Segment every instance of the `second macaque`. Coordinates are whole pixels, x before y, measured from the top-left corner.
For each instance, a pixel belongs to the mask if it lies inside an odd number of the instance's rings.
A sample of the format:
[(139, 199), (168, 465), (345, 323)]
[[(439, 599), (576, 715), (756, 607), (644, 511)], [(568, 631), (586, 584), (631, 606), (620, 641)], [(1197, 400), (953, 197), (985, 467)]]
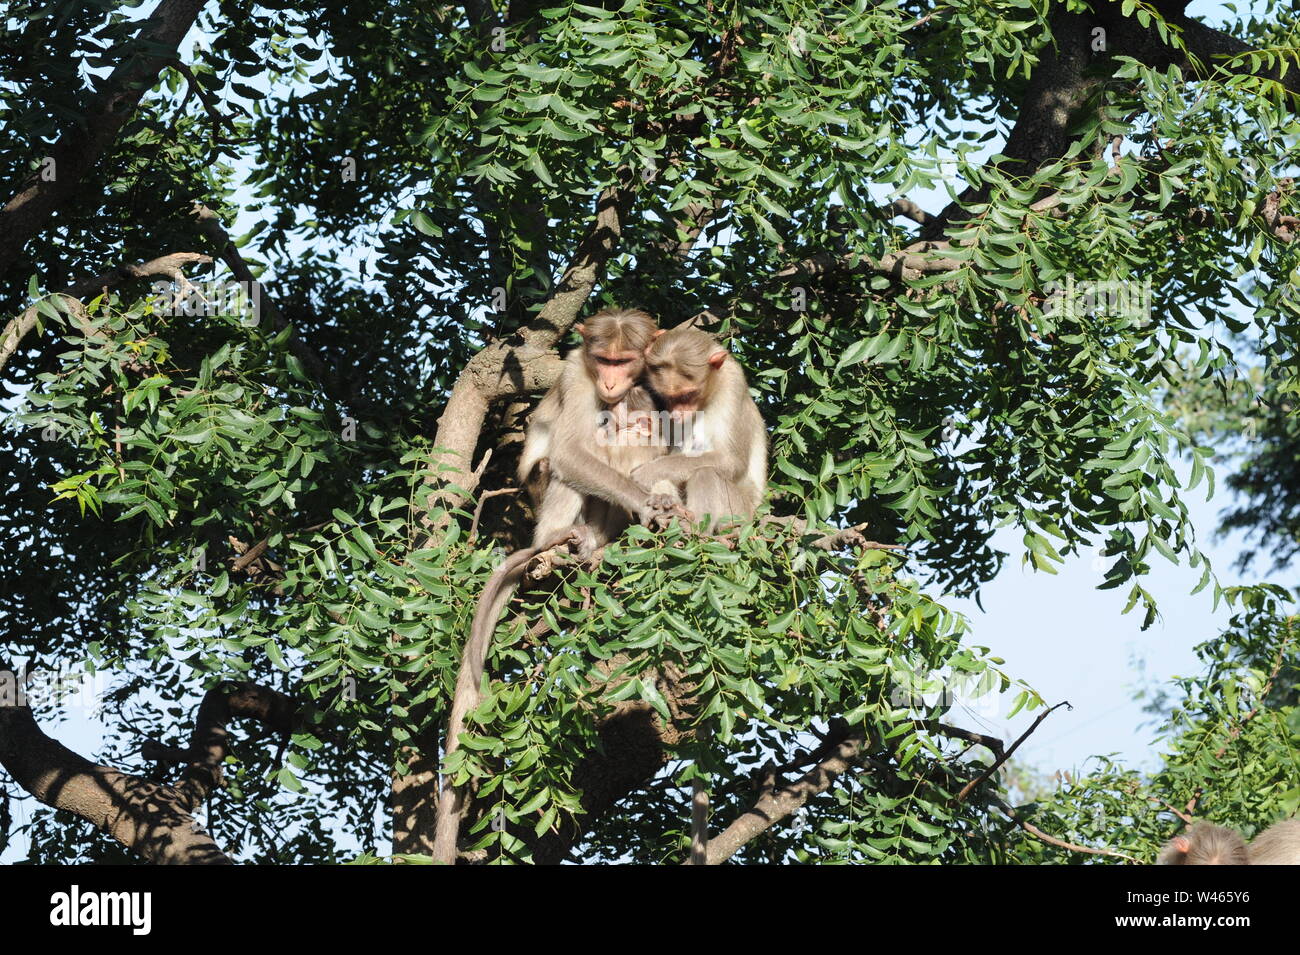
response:
[(1202, 821), (1194, 823), (1187, 832), (1174, 837), (1162, 849), (1157, 858), (1157, 864), (1170, 865), (1300, 865), (1300, 820), (1292, 819), (1282, 821), (1263, 831), (1248, 845), (1236, 830)]
[(677, 496), (697, 520), (708, 518), (711, 528), (722, 517), (748, 519), (763, 501), (767, 474), (767, 434), (759, 411), (749, 392), (745, 374), (738, 363), (717, 339), (699, 329), (683, 326), (658, 334), (646, 352), (646, 382), (670, 414), (672, 452), (641, 465), (632, 472), (633, 478), (653, 492)]

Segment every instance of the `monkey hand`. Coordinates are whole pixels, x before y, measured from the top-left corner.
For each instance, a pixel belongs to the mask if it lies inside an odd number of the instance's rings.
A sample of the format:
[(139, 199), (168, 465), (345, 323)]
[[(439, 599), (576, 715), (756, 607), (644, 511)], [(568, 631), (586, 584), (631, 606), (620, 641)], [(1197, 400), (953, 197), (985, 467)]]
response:
[(641, 523), (654, 530), (662, 530), (667, 528), (675, 516), (690, 521), (692, 516), (683, 508), (676, 494), (650, 493), (637, 515)]

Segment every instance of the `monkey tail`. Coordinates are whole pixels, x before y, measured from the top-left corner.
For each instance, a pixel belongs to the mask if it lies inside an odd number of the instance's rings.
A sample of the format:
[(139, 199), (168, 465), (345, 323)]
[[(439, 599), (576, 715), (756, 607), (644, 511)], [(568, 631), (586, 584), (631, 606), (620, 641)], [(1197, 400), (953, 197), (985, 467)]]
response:
[[(449, 717), (444, 753), (444, 761), (459, 749), (459, 738), (464, 728), (465, 716), (480, 703), (479, 689), (493, 631), (501, 613), (516, 588), (528, 562), (539, 553), (562, 545), (574, 538), (574, 531), (570, 528), (562, 535), (542, 545), (525, 548), (512, 553), (489, 579), (477, 603), (469, 637), (463, 649)], [(455, 864), (459, 825), (465, 810), (465, 793), (451, 784), (451, 776), (444, 775), (440, 792), (433, 852), (435, 862)]]
[(708, 865), (708, 825), (709, 793), (702, 780), (697, 775), (693, 781), (691, 823), (691, 848), (690, 865)]

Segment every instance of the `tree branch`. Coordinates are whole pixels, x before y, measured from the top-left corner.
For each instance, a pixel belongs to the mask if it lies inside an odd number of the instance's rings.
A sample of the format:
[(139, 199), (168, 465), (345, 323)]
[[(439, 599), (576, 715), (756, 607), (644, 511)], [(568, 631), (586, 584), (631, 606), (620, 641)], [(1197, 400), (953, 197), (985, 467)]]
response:
[(1004, 801), (995, 796), (991, 801), (1025, 832), (1045, 843), (1057, 847), (1080, 853), (1120, 858), (1130, 862), (1137, 862), (1131, 857), (1118, 851), (1109, 849), (1098, 849), (1068, 842), (1049, 835), (1024, 819)]
[[(285, 734), (292, 726), (294, 703), (281, 693), (249, 683), (225, 683), (209, 691), (201, 702), (190, 747), (181, 756), (191, 762), (175, 786), (158, 783), (87, 760), (42, 732), (28, 706), (0, 704), (0, 763), (22, 788), (44, 803), (83, 818), (147, 861), (158, 864), (230, 864), (231, 860), (198, 825), (192, 814), (220, 778), (220, 767), (228, 752), (228, 723), (231, 718), (250, 717)], [(155, 757), (176, 752), (154, 745)]]
[[(166, 255), (143, 263), (121, 265), (94, 276), (77, 280), (56, 295), (75, 300), (133, 279), (155, 276), (165, 276), (177, 282), (185, 281), (181, 266), (211, 263), (212, 257), (203, 254), (186, 252)], [(34, 328), (39, 316), (38, 308), (33, 304), (7, 323), (0, 337), (0, 370), (17, 351), (24, 336)]]
[(956, 797), (957, 802), (963, 802), (976, 787), (987, 780), (1013, 755), (1016, 750), (1037, 728), (1051, 713), (1062, 706), (1070, 707), (1069, 701), (1062, 701), (1041, 714), (1021, 736), (1005, 751), (995, 752), (995, 760), (980, 775), (966, 784)]
[[(191, 211), (198, 221), (199, 228), (212, 243), (216, 253), (228, 267), (236, 280), (247, 285), (250, 296), (254, 296), (259, 315), (265, 315), (277, 332), (286, 328), (289, 324), (256, 278), (222, 225), (218, 216), (202, 202), (195, 200)], [(306, 346), (295, 330), (289, 340), (290, 351), (301, 361), (308, 374), (319, 385), (327, 389), (330, 379), (326, 364), (320, 356)]]
[(865, 744), (865, 735), (856, 733), (833, 745), (832, 753), (823, 759), (810, 771), (795, 782), (776, 788), (762, 795), (753, 806), (717, 836), (708, 840), (707, 864), (714, 865), (724, 862), (746, 844), (787, 816), (801, 808), (812, 798), (829, 789), (836, 778), (851, 767)]
[(135, 39), (122, 52), (124, 58), (104, 82), (83, 113), (82, 124), (65, 132), (50, 151), (54, 176), (46, 179), (44, 166), (30, 173), (0, 213), (0, 274), (4, 274), (16, 260), (27, 241), (39, 233), (48, 217), (75, 194), (85, 176), (112, 144), (137, 107), (144, 93), (154, 86), (163, 67), (176, 59), (176, 50), (203, 7), (206, 0), (161, 0), (154, 12), (143, 24)]
[[(573, 324), (619, 243), (633, 199), (635, 177), (630, 169), (619, 168), (615, 182), (602, 190), (596, 204), (594, 219), (566, 269), (537, 316), (508, 339), (495, 340), (472, 357), (458, 377), (439, 422), (434, 445), (448, 453), (439, 462), (456, 468), (462, 475), (459, 487), (467, 494), (475, 490), (470, 462), (491, 402), (506, 397), (537, 390), (554, 382), (563, 363), (552, 350)], [(447, 491), (438, 495), (439, 504), (450, 509), (463, 503), (464, 495)], [(430, 472), (430, 480), (438, 479), (437, 472)]]

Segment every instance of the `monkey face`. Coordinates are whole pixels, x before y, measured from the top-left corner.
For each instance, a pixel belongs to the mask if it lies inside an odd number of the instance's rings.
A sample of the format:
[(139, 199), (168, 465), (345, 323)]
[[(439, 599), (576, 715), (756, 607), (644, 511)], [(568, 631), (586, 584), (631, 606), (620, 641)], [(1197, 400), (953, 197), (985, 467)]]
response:
[(647, 359), (647, 375), (649, 386), (660, 398), (674, 419), (680, 420), (697, 412), (707, 403), (713, 374), (726, 358), (726, 351), (707, 352), (702, 358), (687, 354), (668, 352), (652, 349)]
[(643, 359), (638, 351), (626, 351), (601, 350), (589, 352), (588, 363), (595, 382), (598, 396), (603, 403), (610, 405), (620, 402), (636, 383), (643, 370)]

